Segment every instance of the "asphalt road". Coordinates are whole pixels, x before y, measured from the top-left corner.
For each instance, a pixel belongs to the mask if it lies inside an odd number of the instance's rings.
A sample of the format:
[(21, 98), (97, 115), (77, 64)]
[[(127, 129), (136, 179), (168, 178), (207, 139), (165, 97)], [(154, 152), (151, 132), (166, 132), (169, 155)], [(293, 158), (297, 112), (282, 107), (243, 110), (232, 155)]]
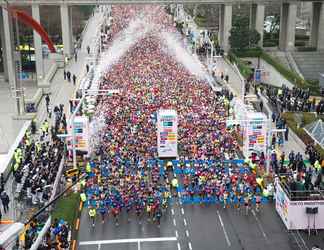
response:
[[(201, 250), (209, 250), (213, 249), (222, 250), (238, 249), (251, 250), (295, 250), (310, 249), (304, 245), (304, 235), (288, 232), (281, 221), (274, 208), (274, 204), (266, 204), (259, 213), (252, 211), (249, 215), (245, 215), (243, 211), (239, 211), (233, 208), (223, 208), (218, 205), (187, 205), (183, 206), (176, 202), (167, 212), (162, 219), (160, 228), (145, 219), (144, 218), (141, 225), (133, 214), (132, 219), (129, 223), (125, 214), (121, 215), (119, 226), (114, 225), (111, 216), (103, 225), (98, 217), (94, 228), (92, 227), (85, 208), (82, 214), (78, 239), (78, 249), (85, 250), (103, 249), (122, 250), (130, 250), (137, 249), (137, 243), (101, 244), (103, 240), (140, 239), (168, 237), (176, 237), (177, 240), (157, 242), (145, 242), (140, 244), (141, 250), (164, 250), (171, 249), (190, 250), (194, 249)], [(85, 246), (84, 243), (91, 244)]]

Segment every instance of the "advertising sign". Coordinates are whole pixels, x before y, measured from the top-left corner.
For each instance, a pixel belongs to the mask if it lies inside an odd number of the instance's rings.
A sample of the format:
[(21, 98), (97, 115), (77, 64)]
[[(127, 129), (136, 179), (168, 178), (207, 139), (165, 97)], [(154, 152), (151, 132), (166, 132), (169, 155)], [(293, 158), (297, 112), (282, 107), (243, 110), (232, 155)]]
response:
[[(88, 117), (84, 116), (76, 116), (74, 120), (74, 129), (76, 144), (76, 149), (82, 151), (88, 151), (89, 149), (89, 121)], [(68, 148), (70, 151), (72, 148), (72, 137), (69, 141)], [(71, 124), (68, 128), (68, 133), (72, 135), (72, 127)]]
[(261, 69), (256, 69), (255, 72), (255, 82), (261, 83), (259, 82), (261, 82)]
[(157, 120), (157, 137), (158, 143), (157, 141), (158, 149), (158, 156), (161, 157), (178, 157), (177, 142), (177, 133), (178, 125), (177, 114), (175, 110), (160, 110), (158, 111)]
[[(308, 227), (311, 229), (324, 229), (324, 200), (310, 200), (306, 201), (290, 201), (289, 204), (289, 211), (288, 215), (289, 225), (288, 229), (297, 230), (304, 229), (308, 229)], [(318, 209), (318, 213), (316, 214), (306, 214), (306, 208), (312, 208), (317, 207)]]
[[(324, 229), (324, 220), (320, 218), (324, 218), (324, 199), (314, 200), (291, 201), (286, 193), (283, 189), (279, 182), (276, 186), (276, 192), (275, 196), (276, 204), (276, 210), (288, 230), (318, 229)], [(318, 214), (306, 214), (306, 208), (314, 208), (318, 208)]]
[(289, 227), (288, 220), (288, 215), (289, 199), (287, 195), (279, 184), (277, 184), (276, 189), (275, 199), (276, 203), (276, 210), (287, 228)]
[(266, 116), (262, 113), (258, 113), (254, 112), (255, 113), (248, 113), (247, 115), (246, 126), (244, 136), (244, 155), (249, 155), (253, 152), (257, 152), (261, 153), (262, 152), (266, 153), (267, 140), (266, 142), (267, 128), (267, 120)]

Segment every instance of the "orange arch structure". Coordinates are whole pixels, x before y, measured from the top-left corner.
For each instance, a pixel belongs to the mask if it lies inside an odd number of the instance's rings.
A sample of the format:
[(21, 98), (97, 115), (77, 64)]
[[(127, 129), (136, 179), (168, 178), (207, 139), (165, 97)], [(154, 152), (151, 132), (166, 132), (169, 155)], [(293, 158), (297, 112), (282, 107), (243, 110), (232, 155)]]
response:
[(43, 40), (47, 45), (51, 53), (55, 53), (57, 51), (56, 50), (52, 41), (49, 37), (47, 33), (40, 23), (39, 23), (25, 12), (24, 11), (9, 7), (7, 10), (8, 12), (9, 10), (12, 15), (12, 16), (16, 18), (23, 23), (28, 26), (32, 28), (41, 36)]

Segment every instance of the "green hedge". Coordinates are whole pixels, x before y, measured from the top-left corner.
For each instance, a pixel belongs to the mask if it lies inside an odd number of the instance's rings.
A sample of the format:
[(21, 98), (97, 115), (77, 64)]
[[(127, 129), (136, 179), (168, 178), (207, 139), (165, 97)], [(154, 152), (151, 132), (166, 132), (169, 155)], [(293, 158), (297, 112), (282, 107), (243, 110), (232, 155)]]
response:
[(275, 41), (264, 41), (263, 44), (264, 47), (275, 47), (279, 45), (279, 41), (277, 40)]
[(69, 193), (66, 197), (62, 197), (58, 200), (52, 213), (52, 218), (62, 219), (68, 222), (70, 226), (71, 225), (75, 225), (74, 224), (77, 214), (80, 200), (79, 195), (79, 193)]
[(207, 21), (206, 17), (202, 16), (196, 16), (194, 20), (195, 23), (200, 27), (204, 27), (206, 25), (206, 21)]
[(315, 80), (305, 80), (301, 78), (298, 74), (292, 71), (278, 61), (260, 48), (254, 48), (249, 50), (239, 51), (230, 51), (229, 56), (230, 61), (235, 61), (237, 64), (242, 74), (246, 78), (252, 73), (252, 69), (248, 70), (249, 66), (245, 64), (238, 57), (244, 58), (245, 57), (260, 57), (269, 64), (273, 66), (279, 73), (292, 83), (298, 87), (305, 89), (310, 89), (312, 95), (319, 95), (320, 93), (319, 85), (319, 81)]
[[(300, 128), (297, 127), (297, 124), (295, 116), (295, 112), (286, 112), (281, 115), (285, 118), (288, 125), (301, 140), (306, 144), (312, 143), (314, 142), (312, 138), (306, 133), (302, 127)], [(313, 122), (319, 118), (323, 119), (324, 117), (322, 116), (316, 117), (314, 113), (303, 112), (302, 115), (302, 126), (304, 126)], [(322, 159), (324, 158), (324, 151), (317, 143), (315, 147), (320, 154)]]
[(261, 56), (262, 52), (262, 49), (258, 48), (253, 48), (251, 49), (244, 50), (240, 51), (236, 51), (234, 50), (231, 52), (234, 54), (238, 57), (244, 58), (247, 57), (257, 57)]
[(229, 52), (228, 55), (228, 59), (229, 59), (231, 63), (235, 63), (237, 66), (240, 72), (244, 78), (248, 78), (252, 73), (252, 70), (250, 66), (243, 61), (237, 56), (233, 52)]
[(301, 40), (308, 41), (310, 37), (309, 36), (309, 35), (296, 34), (295, 39), (296, 40)]
[(271, 65), (282, 75), (288, 80), (292, 83), (298, 87), (306, 89), (309, 88), (311, 92), (311, 94), (315, 95), (319, 95), (320, 90), (319, 89), (319, 82), (317, 81), (310, 81), (302, 79), (298, 74), (290, 70), (283, 65), (264, 51), (262, 51), (261, 56), (261, 58)]
[(315, 47), (299, 47), (298, 49), (297, 47), (297, 51), (304, 52), (317, 51), (317, 48)]
[(297, 41), (296, 39), (295, 44), (295, 46), (298, 47), (305, 47), (306, 46), (306, 42), (304, 41), (299, 41), (301, 40)]

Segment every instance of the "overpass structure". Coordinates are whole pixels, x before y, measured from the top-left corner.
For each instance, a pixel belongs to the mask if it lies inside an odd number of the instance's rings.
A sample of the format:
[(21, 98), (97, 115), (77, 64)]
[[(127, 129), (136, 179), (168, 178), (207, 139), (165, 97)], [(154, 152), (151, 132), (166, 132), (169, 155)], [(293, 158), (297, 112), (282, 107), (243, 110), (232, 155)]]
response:
[(270, 3), (274, 3), (307, 2), (324, 2), (324, 0), (10, 0), (6, 1), (4, 0), (0, 0), (0, 4), (6, 4), (7, 1), (9, 4), (18, 5), (29, 5), (33, 4), (52, 5), (68, 4), (69, 5), (100, 5), (123, 4), (213, 4), (211, 3), (218, 4), (233, 4), (238, 3), (242, 4), (247, 3), (251, 4), (252, 3), (259, 4)]
[[(11, 86), (15, 86), (15, 62), (13, 50), (13, 29), (12, 21), (8, 12), (4, 9), (8, 4), (16, 7), (23, 6), (30, 6), (32, 9), (32, 15), (35, 20), (40, 21), (40, 5), (55, 5), (60, 6), (62, 33), (62, 37), (65, 56), (71, 56), (74, 51), (74, 46), (72, 38), (72, 27), (71, 6), (80, 5), (102, 5), (125, 4), (178, 4), (176, 10), (179, 11), (181, 4), (191, 3), (208, 4), (216, 4), (220, 5), (219, 40), (221, 47), (226, 51), (230, 50), (229, 38), (232, 25), (232, 6), (237, 3), (244, 4), (250, 4), (251, 8), (251, 26), (255, 28), (261, 35), (260, 45), (262, 48), (265, 13), (265, 5), (271, 3), (281, 3), (279, 47), (285, 51), (294, 50), (295, 44), (295, 33), (297, 9), (297, 4), (302, 1), (313, 2), (313, 14), (311, 32), (311, 45), (319, 50), (324, 50), (324, 0), (0, 0), (1, 11), (0, 12), (0, 30), (3, 53), (4, 68), (5, 78), (10, 82)], [(42, 43), (41, 38), (35, 31), (33, 35), (34, 41), (37, 77), (38, 81), (42, 80), (44, 74), (42, 52)]]

